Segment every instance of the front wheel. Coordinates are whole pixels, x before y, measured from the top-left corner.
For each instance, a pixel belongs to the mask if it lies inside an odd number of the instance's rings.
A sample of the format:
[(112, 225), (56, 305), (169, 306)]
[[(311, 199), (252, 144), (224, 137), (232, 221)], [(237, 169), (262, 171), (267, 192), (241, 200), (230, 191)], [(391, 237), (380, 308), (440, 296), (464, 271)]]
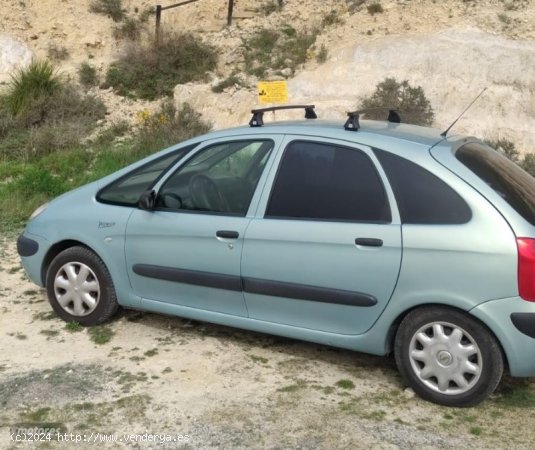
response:
[(395, 347), (395, 357), (399, 371), (416, 393), (426, 400), (443, 405), (463, 407), (475, 405), (486, 399), (496, 388), (502, 376), (504, 364), (501, 349), (496, 339), (485, 326), (461, 311), (436, 306), (419, 308), (410, 312), (401, 323), (396, 336)]
[(83, 325), (96, 325), (108, 321), (119, 309), (112, 279), (105, 265), (97, 255), (90, 250), (84, 247), (77, 246), (66, 249), (55, 257), (48, 268), (46, 280), (46, 285), (49, 302), (56, 313), (64, 320), (68, 322), (77, 322)]

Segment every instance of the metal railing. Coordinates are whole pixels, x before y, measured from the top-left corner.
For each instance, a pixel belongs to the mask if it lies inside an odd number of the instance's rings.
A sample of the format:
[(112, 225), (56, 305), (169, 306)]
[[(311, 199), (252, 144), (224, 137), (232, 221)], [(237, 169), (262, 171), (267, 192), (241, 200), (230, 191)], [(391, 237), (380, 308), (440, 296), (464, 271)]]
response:
[[(162, 42), (161, 41), (161, 28), (162, 12), (166, 10), (171, 9), (193, 3), (200, 0), (187, 0), (168, 6), (156, 5), (155, 15), (156, 17), (156, 25), (155, 36), (158, 43)], [(232, 22), (233, 13), (234, 5), (234, 0), (228, 0), (227, 26), (231, 26)]]

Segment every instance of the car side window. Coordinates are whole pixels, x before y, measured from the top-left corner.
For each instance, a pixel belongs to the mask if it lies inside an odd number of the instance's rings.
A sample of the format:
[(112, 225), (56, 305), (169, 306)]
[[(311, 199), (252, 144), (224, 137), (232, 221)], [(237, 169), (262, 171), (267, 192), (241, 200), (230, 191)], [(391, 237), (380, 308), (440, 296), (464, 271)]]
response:
[(273, 187), (265, 216), (267, 218), (280, 218), (387, 223), (391, 221), (391, 213), (385, 189), (373, 162), (363, 151), (331, 144), (306, 141), (293, 141), (285, 149)]
[(373, 149), (382, 166), (392, 187), (398, 206), (402, 223), (413, 224), (462, 224), (468, 222), (472, 215), (470, 208), (460, 195), (442, 180), (422, 167), (402, 157), (383, 150)]
[(157, 207), (161, 209), (180, 211), (216, 213), (245, 216), (258, 182), (274, 145), (272, 140), (244, 140), (222, 143), (208, 147), (197, 154), (178, 169), (164, 184), (157, 197)]
[(99, 191), (97, 195), (97, 201), (124, 206), (136, 206), (141, 194), (150, 188), (163, 173), (176, 161), (197, 146), (199, 144), (193, 144), (185, 147), (149, 162), (116, 180)]

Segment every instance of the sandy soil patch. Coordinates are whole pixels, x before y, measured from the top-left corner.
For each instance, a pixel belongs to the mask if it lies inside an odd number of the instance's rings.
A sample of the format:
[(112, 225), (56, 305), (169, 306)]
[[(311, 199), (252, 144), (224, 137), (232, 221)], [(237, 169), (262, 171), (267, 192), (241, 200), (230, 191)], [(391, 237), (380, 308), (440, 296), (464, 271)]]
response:
[[(67, 432), (89, 437), (98, 433), (114, 435), (151, 433), (189, 436), (188, 442), (146, 443), (98, 443), (105, 448), (397, 448), (492, 448), (501, 447), (532, 448), (535, 426), (535, 412), (532, 406), (534, 381), (506, 379), (494, 398), (477, 408), (467, 409), (444, 408), (424, 402), (407, 389), (397, 372), (392, 358), (371, 356), (302, 342), (159, 315), (124, 312), (97, 334), (103, 341), (108, 331), (112, 334), (108, 342), (97, 345), (92, 337), (93, 329), (69, 327), (52, 313), (43, 290), (38, 289), (25, 278), (16, 255), (14, 237), (0, 240), (0, 448), (35, 448), (30, 443), (16, 444), (10, 441), (9, 428), (20, 423), (54, 423)], [(42, 448), (72, 448), (72, 442), (41, 444)], [(79, 448), (93, 448), (96, 443), (82, 442)], [(518, 428), (518, 418), (522, 416), (522, 434)]]

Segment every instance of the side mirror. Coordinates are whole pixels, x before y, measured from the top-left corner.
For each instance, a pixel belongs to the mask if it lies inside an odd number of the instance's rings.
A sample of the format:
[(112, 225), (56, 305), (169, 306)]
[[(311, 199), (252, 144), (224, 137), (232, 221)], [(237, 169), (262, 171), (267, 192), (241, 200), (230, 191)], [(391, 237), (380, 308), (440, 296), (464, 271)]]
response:
[(149, 190), (151, 191), (146, 191), (143, 193), (138, 201), (138, 207), (143, 210), (148, 211), (150, 211), (154, 210), (155, 206), (155, 202), (156, 194), (154, 190)]

